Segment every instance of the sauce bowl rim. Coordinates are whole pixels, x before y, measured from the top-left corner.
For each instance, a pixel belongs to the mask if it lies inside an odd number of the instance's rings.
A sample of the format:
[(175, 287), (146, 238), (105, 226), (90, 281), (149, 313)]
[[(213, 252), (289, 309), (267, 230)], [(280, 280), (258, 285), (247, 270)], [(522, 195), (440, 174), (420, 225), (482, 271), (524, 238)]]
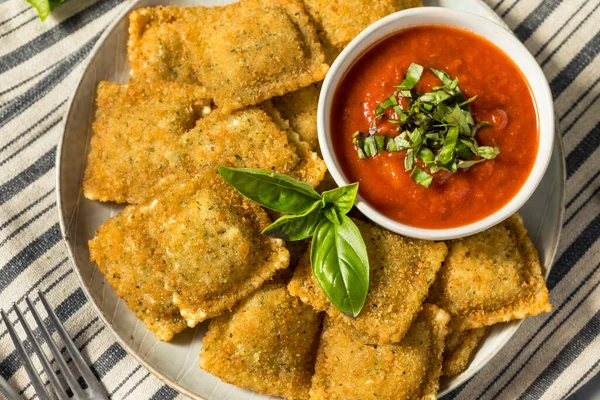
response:
[(417, 227), (401, 223), (383, 214), (358, 195), (356, 203), (357, 208), (371, 221), (391, 231), (413, 238), (432, 240), (446, 240), (464, 237), (483, 231), (503, 221), (518, 211), (532, 195), (542, 179), (549, 164), (554, 143), (555, 123), (553, 100), (549, 85), (541, 68), (535, 59), (513, 33), (501, 26), (483, 17), (461, 11), (438, 7), (421, 7), (399, 11), (376, 22), (368, 27), (349, 43), (332, 64), (321, 88), (317, 116), (318, 137), (322, 156), (335, 182), (340, 186), (352, 183), (345, 177), (337, 160), (331, 138), (330, 113), (334, 95), (339, 83), (354, 64), (364, 53), (388, 37), (408, 28), (430, 25), (447, 26), (466, 30), (483, 38), (495, 45), (515, 63), (527, 81), (533, 97), (538, 121), (538, 150), (533, 167), (525, 182), (514, 197), (499, 209), (481, 220), (465, 225), (453, 228), (435, 229)]

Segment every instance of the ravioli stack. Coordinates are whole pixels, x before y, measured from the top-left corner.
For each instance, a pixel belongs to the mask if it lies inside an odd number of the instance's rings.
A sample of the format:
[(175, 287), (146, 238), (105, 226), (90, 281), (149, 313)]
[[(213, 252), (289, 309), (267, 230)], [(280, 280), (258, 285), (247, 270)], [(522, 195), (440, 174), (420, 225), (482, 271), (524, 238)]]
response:
[(241, 196), (216, 173), (217, 166), (261, 168), (289, 175), (324, 190), (335, 185), (319, 155), (316, 116), (321, 82), (334, 58), (365, 27), (388, 14), (421, 2), (409, 0), (333, 0), (243, 0), (224, 7), (152, 7), (135, 10), (130, 16), (128, 55), (132, 70), (129, 84), (100, 82), (97, 92), (97, 110), (83, 184), (83, 196), (94, 200), (129, 204), (121, 213), (102, 224), (89, 244), (90, 254), (117, 294), (159, 340), (167, 341), (183, 329), (211, 319), (200, 356), (200, 367), (227, 382), (265, 394), (293, 399), (434, 399), (442, 377), (463, 372), (489, 326), (551, 310), (538, 257), (518, 214), (488, 231), (444, 244), (406, 238), (359, 219), (354, 219), (365, 241), (370, 262), (370, 287), (364, 308), (356, 318), (346, 316), (333, 307), (312, 276), (309, 242), (286, 243), (260, 234), (272, 221), (262, 208)]

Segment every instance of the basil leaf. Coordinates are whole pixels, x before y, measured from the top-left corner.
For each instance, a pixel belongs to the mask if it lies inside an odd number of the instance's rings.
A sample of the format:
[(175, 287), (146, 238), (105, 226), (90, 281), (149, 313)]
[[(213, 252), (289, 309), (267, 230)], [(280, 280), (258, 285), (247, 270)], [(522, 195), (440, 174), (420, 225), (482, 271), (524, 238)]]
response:
[[(405, 90), (409, 90), (413, 88), (417, 84), (421, 77), (424, 68), (420, 65), (412, 62), (407, 71), (405, 78), (397, 87), (398, 89)], [(402, 94), (405, 98), (406, 97), (403, 92)]]
[(416, 153), (417, 152), (418, 152), (423, 140), (422, 134), (422, 130), (418, 128), (412, 132), (408, 132), (408, 135), (412, 143), (412, 147)]
[(386, 150), (392, 152), (400, 151), (411, 147), (411, 144), (401, 135), (400, 135), (393, 138), (389, 138), (386, 145)]
[(383, 135), (376, 135), (374, 136), (378, 151), (379, 152), (384, 149), (385, 141), (386, 137)]
[(447, 164), (451, 162), (454, 157), (454, 151), (458, 138), (459, 133), (457, 127), (451, 127), (448, 131), (442, 149), (438, 152), (437, 157), (441, 164)]
[(427, 187), (431, 184), (433, 177), (429, 174), (421, 169), (419, 167), (415, 166), (411, 174), (411, 178), (416, 182), (421, 185)]
[(218, 172), (223, 178), (227, 182), (243, 195), (265, 207), (276, 211), (296, 214), (305, 212), (311, 209), (314, 205), (315, 201), (320, 201), (321, 197), (311, 186), (305, 183), (294, 179), (286, 175), (274, 173), (267, 170), (248, 168), (237, 168), (219, 167)]
[(301, 214), (286, 214), (264, 229), (261, 233), (265, 235), (274, 237), (289, 241), (303, 240), (313, 235), (315, 228), (323, 217), (322, 206), (322, 202), (318, 201), (314, 203), (312, 208)]
[(433, 92), (424, 94), (419, 97), (418, 100), (423, 102), (430, 103), (436, 105), (445, 101), (451, 98), (452, 96), (442, 91), (437, 91), (439, 92)]
[(460, 139), (460, 142), (469, 148), (470, 150), (473, 154), (477, 154), (477, 144), (475, 141), (471, 141), (463, 139)]
[(341, 225), (342, 223), (342, 218), (343, 214), (342, 214), (334, 207), (329, 207), (324, 210), (324, 214), (327, 219), (337, 225)]
[(393, 107), (398, 105), (398, 102), (396, 97), (393, 93), (377, 107), (375, 111), (376, 115), (381, 113), (388, 108)]
[(480, 121), (472, 128), (471, 133), (471, 135), (473, 138), (480, 128), (487, 126), (492, 126), (492, 124), (486, 121)]
[(472, 121), (471, 113), (467, 111), (462, 110), (457, 104), (447, 118), (447, 122), (456, 125), (460, 128), (460, 133), (466, 135), (470, 135), (471, 131), (469, 124), (469, 119)]
[(408, 150), (405, 157), (405, 170), (408, 171), (412, 169), (415, 163), (415, 160), (414, 151), (411, 147), (411, 149), (408, 149)]
[(367, 158), (367, 157), (362, 148), (358, 148), (357, 150), (359, 158), (360, 159), (362, 159)]
[(461, 107), (470, 103), (474, 101), (475, 99), (476, 101), (477, 96), (474, 96), (470, 98), (465, 101), (464, 101), (457, 105), (460, 107)]
[(354, 317), (358, 316), (365, 303), (369, 286), (369, 262), (366, 247), (359, 230), (352, 220), (344, 215), (339, 226), (325, 218), (321, 221), (314, 232), (311, 249), (311, 257), (312, 271), (319, 285), (327, 297), (335, 307), (345, 314)]
[(366, 156), (368, 157), (372, 157), (378, 154), (378, 148), (377, 144), (375, 140), (375, 135), (368, 135), (364, 140), (364, 145), (363, 149)]
[(446, 71), (442, 70), (435, 69), (430, 67), (430, 71), (444, 84), (444, 86), (450, 87), (453, 83), (453, 81), (449, 75)]
[(42, 22), (46, 19), (49, 14), (53, 11), (55, 7), (64, 2), (66, 0), (27, 0), (27, 2), (35, 8)]
[(426, 147), (422, 147), (419, 151), (418, 156), (425, 164), (428, 164), (434, 162), (435, 156), (435, 155), (430, 149)]
[(359, 184), (358, 182), (351, 184), (340, 187), (321, 193), (323, 205), (331, 204), (339, 211), (344, 215), (348, 213), (352, 208), (354, 206), (356, 197), (358, 192)]
[(470, 168), (470, 167), (486, 160), (482, 158), (479, 159), (475, 160), (466, 160), (468, 161), (460, 160), (458, 161), (457, 166), (459, 169), (463, 169)]
[(473, 156), (474, 152), (472, 151), (471, 150), (469, 146), (464, 143), (466, 141), (461, 139), (456, 145), (456, 156), (464, 160), (471, 160)]
[(496, 157), (500, 152), (499, 148), (497, 147), (481, 146), (477, 148), (477, 154), (481, 157), (485, 159), (492, 159)]

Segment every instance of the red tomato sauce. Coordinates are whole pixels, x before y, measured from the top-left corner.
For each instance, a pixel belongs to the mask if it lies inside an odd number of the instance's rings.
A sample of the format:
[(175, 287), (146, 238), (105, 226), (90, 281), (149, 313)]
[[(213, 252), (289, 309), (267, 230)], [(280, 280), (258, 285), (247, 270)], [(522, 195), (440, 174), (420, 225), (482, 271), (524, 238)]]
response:
[[(357, 59), (340, 83), (335, 93), (330, 118), (334, 150), (343, 172), (350, 182), (359, 182), (359, 194), (372, 206), (392, 219), (411, 226), (435, 229), (453, 228), (473, 223), (492, 214), (510, 201), (524, 184), (534, 164), (538, 147), (538, 129), (536, 109), (528, 83), (514, 62), (496, 46), (485, 39), (467, 31), (451, 27), (433, 25), (407, 29), (392, 35), (368, 50)], [(489, 121), (493, 126), (483, 128), (475, 135), (479, 145), (498, 146), (501, 152), (496, 158), (455, 173), (437, 171), (429, 188), (417, 184), (404, 169), (405, 152), (383, 152), (371, 158), (360, 159), (351, 137), (356, 131), (367, 132), (375, 115), (375, 108), (395, 91), (394, 87), (402, 81), (409, 66), (413, 61), (426, 69), (415, 89), (420, 92), (429, 92), (433, 86), (442, 84), (428, 68), (442, 69), (459, 79), (459, 86), (467, 98), (477, 95), (477, 99), (470, 105), (474, 121)], [(378, 134), (396, 135), (396, 125), (386, 122), (378, 124)]]

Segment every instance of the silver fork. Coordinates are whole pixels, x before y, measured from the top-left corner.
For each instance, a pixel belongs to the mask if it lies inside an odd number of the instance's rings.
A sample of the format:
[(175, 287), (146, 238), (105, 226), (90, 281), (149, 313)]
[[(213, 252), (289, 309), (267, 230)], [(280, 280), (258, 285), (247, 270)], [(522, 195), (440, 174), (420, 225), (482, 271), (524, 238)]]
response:
[[(106, 391), (96, 378), (72, 341), (56, 315), (41, 292), (37, 293), (49, 317), (50, 324), (55, 328), (62, 340), (78, 372), (87, 384), (87, 388), (83, 389), (70, 369), (57, 346), (53, 341), (47, 327), (38, 313), (29, 297), (24, 298), (37, 324), (44, 339), (52, 353), (65, 380), (74, 396), (70, 397), (58, 378), (57, 374), (51, 366), (42, 349), (40, 343), (33, 333), (16, 304), (12, 306), (26, 333), (28, 339), (41, 363), (51, 385), (59, 400), (73, 399), (78, 400), (85, 400), (108, 399)], [(51, 398), (39, 376), (30, 358), (27, 354), (4, 310), (2, 310), (1, 315), (18, 354), (24, 364), (25, 369), (40, 400), (50, 400)], [(8, 398), (12, 400), (12, 397), (5, 393)], [(3, 386), (0, 381), (0, 390)]]

